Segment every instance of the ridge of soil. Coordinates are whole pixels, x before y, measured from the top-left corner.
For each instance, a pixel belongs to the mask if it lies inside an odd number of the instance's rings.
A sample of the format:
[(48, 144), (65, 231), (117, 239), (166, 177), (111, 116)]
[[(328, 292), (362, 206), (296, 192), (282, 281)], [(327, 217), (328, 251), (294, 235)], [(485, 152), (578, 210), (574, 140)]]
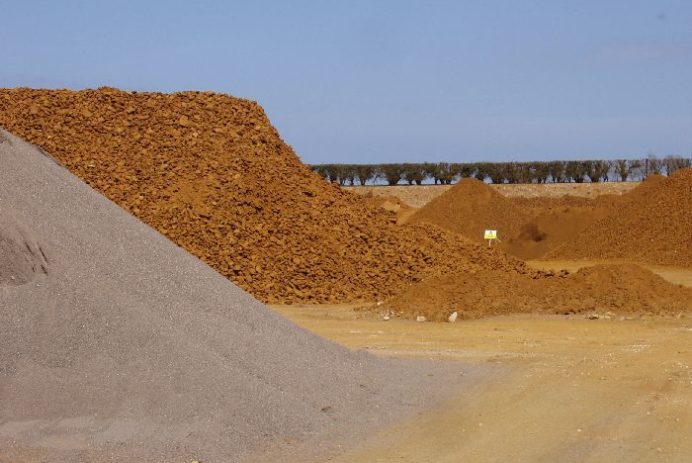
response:
[(520, 275), (508, 275), (492, 270), (485, 270), (474, 273), (457, 273), (429, 279), (413, 285), (387, 301), (380, 309), (411, 318), (421, 315), (432, 321), (445, 321), (453, 312), (457, 312), (459, 318), (478, 318), (493, 315), (503, 315), (515, 313), (538, 313), (567, 314), (589, 312), (602, 312), (664, 314), (692, 313), (692, 288), (672, 284), (650, 271), (634, 264), (602, 264), (583, 268), (574, 273), (547, 271), (544, 278), (535, 279)]

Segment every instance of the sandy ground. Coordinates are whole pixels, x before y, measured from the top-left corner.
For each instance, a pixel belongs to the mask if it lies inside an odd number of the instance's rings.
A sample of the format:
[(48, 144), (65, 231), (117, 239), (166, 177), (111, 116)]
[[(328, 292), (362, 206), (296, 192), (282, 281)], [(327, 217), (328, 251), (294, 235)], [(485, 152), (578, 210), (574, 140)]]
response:
[(609, 319), (588, 320), (580, 317), (538, 316), (514, 316), (450, 323), (420, 323), (395, 319), (388, 321), (356, 311), (352, 306), (280, 306), (275, 309), (304, 327), (351, 348), (362, 348), (383, 356), (457, 359), (469, 364), (491, 364), (499, 367), (493, 378), (484, 383), (467, 386), (440, 408), (423, 413), (371, 437), (348, 453), (328, 460), (341, 463), (382, 462), (547, 462), (690, 462), (692, 458), (692, 318), (624, 318), (615, 314)]

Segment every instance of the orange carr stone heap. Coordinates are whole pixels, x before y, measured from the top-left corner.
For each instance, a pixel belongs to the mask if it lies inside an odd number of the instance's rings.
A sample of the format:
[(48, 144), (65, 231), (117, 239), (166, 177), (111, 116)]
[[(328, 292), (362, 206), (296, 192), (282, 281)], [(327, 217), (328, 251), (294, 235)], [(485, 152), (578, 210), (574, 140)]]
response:
[(205, 92), (186, 92), (169, 94), (128, 92), (109, 88), (80, 91), (17, 89), (0, 89), (0, 126), (44, 149), (90, 185), (266, 303), (308, 303), (373, 301), (393, 295), (401, 288), (424, 277), (456, 271), (494, 269), (512, 273), (534, 273), (521, 262), (433, 226), (397, 226), (395, 214), (384, 211), (357, 196), (330, 185), (308, 169), (281, 138), (258, 103), (221, 94)]

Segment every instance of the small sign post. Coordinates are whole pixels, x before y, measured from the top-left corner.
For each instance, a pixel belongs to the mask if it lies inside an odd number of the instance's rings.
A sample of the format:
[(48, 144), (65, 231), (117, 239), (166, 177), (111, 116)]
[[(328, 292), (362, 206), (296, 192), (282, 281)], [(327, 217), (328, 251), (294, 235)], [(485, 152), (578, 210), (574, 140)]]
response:
[(493, 242), (494, 241), (499, 241), (499, 240), (497, 236), (497, 230), (485, 230), (484, 237), (484, 239), (488, 241), (488, 245), (490, 248)]

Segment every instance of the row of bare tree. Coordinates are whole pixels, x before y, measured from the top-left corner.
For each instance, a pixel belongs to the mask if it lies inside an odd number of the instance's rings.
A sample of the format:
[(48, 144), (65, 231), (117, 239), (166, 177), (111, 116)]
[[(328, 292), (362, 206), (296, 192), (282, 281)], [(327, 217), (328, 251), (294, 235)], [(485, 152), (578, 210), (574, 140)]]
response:
[(664, 158), (650, 156), (644, 159), (597, 160), (530, 162), (433, 163), (347, 164), (326, 164), (312, 165), (311, 168), (327, 180), (342, 185), (362, 185), (380, 183), (381, 179), (391, 186), (404, 182), (412, 185), (433, 182), (437, 184), (451, 184), (467, 176), (494, 183), (547, 183), (621, 181), (640, 180), (652, 174), (669, 175), (679, 169), (692, 166), (692, 159), (679, 156), (668, 156)]

